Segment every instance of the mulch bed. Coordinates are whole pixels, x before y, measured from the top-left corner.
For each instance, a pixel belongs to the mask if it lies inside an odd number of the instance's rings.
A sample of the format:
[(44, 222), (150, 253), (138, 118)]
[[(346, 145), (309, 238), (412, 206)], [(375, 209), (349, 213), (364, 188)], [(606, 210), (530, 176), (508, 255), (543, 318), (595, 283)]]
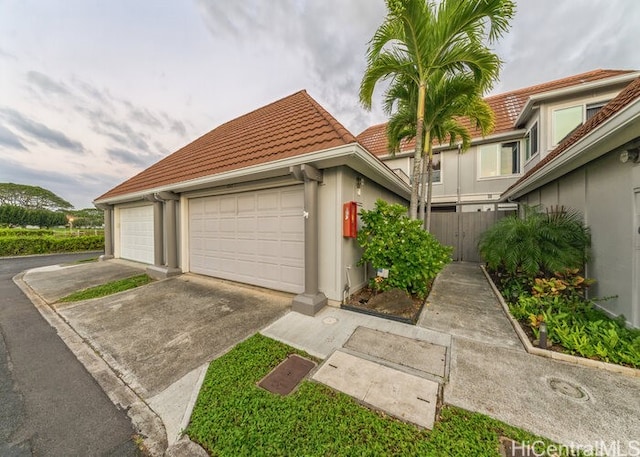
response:
[(388, 291), (378, 293), (369, 287), (365, 287), (351, 296), (348, 302), (341, 305), (341, 308), (353, 311), (397, 321), (412, 324), (416, 323), (426, 300), (410, 295), (403, 291), (398, 289), (392, 289)]

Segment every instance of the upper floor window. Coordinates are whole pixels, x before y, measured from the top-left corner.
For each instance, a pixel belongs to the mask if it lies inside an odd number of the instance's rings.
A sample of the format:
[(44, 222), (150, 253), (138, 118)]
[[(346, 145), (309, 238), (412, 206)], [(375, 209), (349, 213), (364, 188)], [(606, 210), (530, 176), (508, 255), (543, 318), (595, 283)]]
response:
[[(441, 153), (434, 153), (432, 163), (432, 183), (438, 184), (442, 182), (441, 179)], [(424, 161), (428, 160), (428, 158), (425, 154)]]
[(525, 160), (528, 160), (535, 155), (538, 151), (538, 126), (537, 121), (531, 128), (525, 137)]
[(507, 176), (520, 173), (520, 154), (519, 141), (511, 142), (485, 145), (479, 147), (479, 178)]
[(594, 116), (607, 102), (600, 102), (592, 104), (571, 106), (565, 108), (557, 109), (552, 112), (552, 135), (553, 145), (557, 145), (577, 127), (587, 120)]

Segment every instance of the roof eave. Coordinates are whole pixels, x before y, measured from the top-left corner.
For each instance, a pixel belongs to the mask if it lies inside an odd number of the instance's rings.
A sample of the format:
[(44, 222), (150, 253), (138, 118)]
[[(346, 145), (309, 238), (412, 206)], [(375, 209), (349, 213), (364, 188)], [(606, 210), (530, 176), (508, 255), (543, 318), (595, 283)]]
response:
[(256, 165), (186, 181), (145, 189), (135, 192), (95, 200), (93, 204), (117, 204), (142, 200), (146, 195), (164, 191), (170, 191), (178, 193), (210, 187), (215, 187), (252, 180), (269, 178), (288, 175), (290, 166), (305, 164), (312, 164), (320, 169), (343, 165), (348, 165), (403, 197), (407, 198), (410, 194), (410, 187), (387, 166), (357, 143), (345, 145), (293, 157)]
[[(636, 99), (626, 107), (572, 145), (557, 157), (512, 188), (503, 193), (500, 200), (505, 201), (515, 200), (601, 156), (626, 144), (636, 132), (640, 131), (640, 99)], [(621, 130), (628, 127), (629, 135), (620, 135)], [(616, 146), (612, 146), (608, 140), (615, 141)], [(634, 123), (639, 125), (632, 129)]]

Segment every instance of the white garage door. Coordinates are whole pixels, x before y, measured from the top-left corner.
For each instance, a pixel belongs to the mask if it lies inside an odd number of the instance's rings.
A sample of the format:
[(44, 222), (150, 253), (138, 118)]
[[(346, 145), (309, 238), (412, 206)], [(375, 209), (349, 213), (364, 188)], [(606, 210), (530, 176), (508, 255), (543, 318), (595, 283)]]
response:
[(125, 208), (120, 208), (120, 257), (122, 258), (149, 264), (154, 264), (154, 245), (153, 222), (153, 206), (148, 205), (139, 207)]
[(189, 199), (190, 268), (192, 272), (294, 293), (301, 293), (304, 289), (304, 221), (302, 214), (304, 199), (302, 186), (287, 187), (211, 197)]

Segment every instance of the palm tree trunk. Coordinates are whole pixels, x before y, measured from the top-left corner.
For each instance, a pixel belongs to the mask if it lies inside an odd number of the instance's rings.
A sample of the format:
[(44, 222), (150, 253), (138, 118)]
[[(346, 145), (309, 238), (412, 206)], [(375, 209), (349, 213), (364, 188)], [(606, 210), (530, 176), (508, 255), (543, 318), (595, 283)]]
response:
[(414, 160), (412, 182), (412, 187), (410, 205), (410, 219), (417, 219), (418, 196), (420, 173), (422, 168), (423, 146), (424, 117), (425, 107), (426, 84), (421, 82), (419, 86), (418, 99), (416, 133), (416, 146), (414, 154)]
[(418, 217), (422, 222), (424, 228), (425, 220), (425, 202), (427, 179), (428, 166), (428, 162), (423, 156), (422, 165), (422, 169), (421, 173), (419, 203)]
[(432, 190), (433, 181), (432, 179), (433, 171), (433, 156), (432, 145), (430, 140), (427, 147), (428, 154), (427, 183), (426, 208), (426, 218), (424, 223), (424, 227), (426, 231), (430, 232), (431, 214)]

